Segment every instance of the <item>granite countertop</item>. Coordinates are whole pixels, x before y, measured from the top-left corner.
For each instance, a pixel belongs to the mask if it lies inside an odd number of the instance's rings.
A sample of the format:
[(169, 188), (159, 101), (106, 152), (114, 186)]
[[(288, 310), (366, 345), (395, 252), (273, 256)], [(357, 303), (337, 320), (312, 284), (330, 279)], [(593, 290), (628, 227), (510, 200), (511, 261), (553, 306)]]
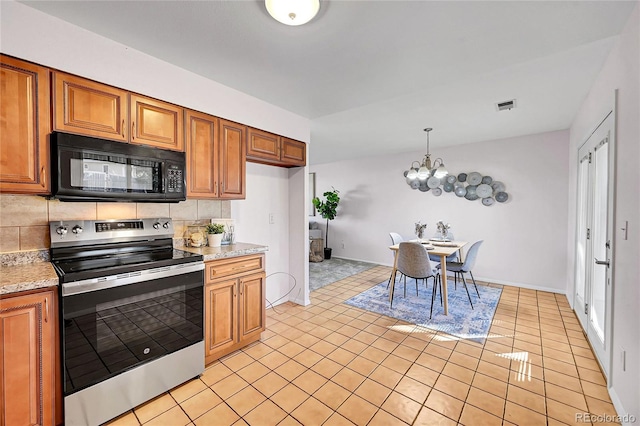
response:
[(268, 251), (268, 246), (245, 243), (237, 243), (230, 245), (225, 245), (218, 247), (176, 247), (177, 249), (203, 255), (205, 261), (209, 261), (224, 258), (234, 257), (260, 253)]
[[(48, 252), (28, 252), (5, 254), (0, 255), (0, 296), (18, 292), (55, 286), (59, 284), (58, 276), (48, 259)], [(219, 247), (174, 247), (177, 249), (203, 255), (205, 261), (261, 253), (268, 251), (268, 246), (245, 243), (237, 243), (232, 245), (226, 245)]]
[(0, 266), (0, 295), (3, 296), (8, 294), (54, 286), (58, 286), (59, 282), (58, 277), (51, 263), (47, 262), (34, 262), (36, 263), (21, 264), (6, 266)]

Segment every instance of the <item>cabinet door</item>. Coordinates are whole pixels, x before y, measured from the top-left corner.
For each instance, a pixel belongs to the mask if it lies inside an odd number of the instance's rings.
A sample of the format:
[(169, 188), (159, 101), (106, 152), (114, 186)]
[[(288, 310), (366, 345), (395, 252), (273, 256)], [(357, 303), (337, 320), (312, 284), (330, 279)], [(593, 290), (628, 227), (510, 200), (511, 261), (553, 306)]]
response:
[(129, 115), (128, 106), (128, 93), (123, 90), (74, 76), (58, 72), (53, 72), (54, 98), (54, 130), (122, 141), (128, 141), (129, 137), (127, 124)]
[(246, 127), (240, 124), (220, 119), (220, 135), (219, 158), (219, 183), (218, 198), (227, 199), (245, 199), (246, 151)]
[(0, 310), (0, 390), (2, 410), (0, 424), (7, 425), (50, 425), (54, 424), (55, 374), (55, 337), (54, 296), (52, 291), (46, 292), (8, 298), (3, 298)]
[(0, 192), (44, 194), (49, 193), (48, 170), (48, 155), (49, 151), (47, 137), (50, 132), (50, 119), (49, 70), (39, 66), (0, 55)]
[(217, 146), (218, 148), (218, 131), (219, 123), (217, 118), (209, 115), (192, 111), (186, 111), (186, 143), (187, 165), (187, 197), (192, 198), (213, 198), (217, 196), (217, 186), (218, 182), (215, 164), (218, 160)]
[(240, 306), (239, 318), (240, 334), (240, 341), (253, 337), (257, 334), (258, 335), (265, 330), (265, 273), (260, 273), (239, 278)]
[(272, 163), (278, 163), (280, 160), (280, 137), (277, 135), (252, 128), (248, 128), (247, 145), (247, 159), (254, 160), (258, 162), (266, 161)]
[(215, 284), (208, 284), (205, 288), (205, 356), (208, 357), (237, 343), (237, 319), (238, 315), (237, 306), (237, 279), (232, 279), (219, 282)]
[(184, 151), (183, 120), (183, 115), (184, 111), (181, 107), (146, 97), (132, 94), (130, 97), (131, 107), (131, 142), (137, 144), (141, 144), (179, 151)]
[(282, 137), (281, 140), (281, 161), (285, 164), (289, 166), (306, 166), (306, 143)]

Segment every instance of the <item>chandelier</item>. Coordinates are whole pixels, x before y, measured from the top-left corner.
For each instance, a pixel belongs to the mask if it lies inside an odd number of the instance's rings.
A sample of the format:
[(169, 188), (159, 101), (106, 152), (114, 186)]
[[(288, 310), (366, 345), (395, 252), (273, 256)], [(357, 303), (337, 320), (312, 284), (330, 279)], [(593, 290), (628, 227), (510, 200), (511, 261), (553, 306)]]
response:
[(287, 25), (294, 26), (302, 25), (308, 22), (315, 17), (319, 10), (320, 6), (320, 0), (265, 0), (265, 5), (268, 12), (273, 18), (282, 23)]
[(428, 190), (440, 187), (441, 179), (446, 177), (449, 174), (441, 158), (436, 158), (432, 164), (429, 149), (429, 132), (433, 130), (432, 128), (425, 128), (426, 136), (426, 154), (422, 161), (423, 162), (414, 161), (409, 169), (404, 172), (407, 184), (413, 189)]

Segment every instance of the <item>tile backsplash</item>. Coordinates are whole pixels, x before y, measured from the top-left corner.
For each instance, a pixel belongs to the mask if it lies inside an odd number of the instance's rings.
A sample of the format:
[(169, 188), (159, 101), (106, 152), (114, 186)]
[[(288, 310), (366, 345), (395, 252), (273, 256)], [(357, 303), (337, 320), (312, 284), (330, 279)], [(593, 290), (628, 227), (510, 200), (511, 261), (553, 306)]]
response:
[(176, 238), (182, 238), (186, 225), (202, 220), (214, 218), (229, 218), (231, 214), (231, 201), (209, 200), (189, 200), (178, 203), (114, 203), (92, 202), (61, 202), (57, 200), (48, 200), (41, 196), (0, 194), (0, 253), (45, 249), (49, 249), (50, 243), (48, 222), (58, 220), (81, 220), (124, 219), (158, 217), (172, 217), (174, 224)]

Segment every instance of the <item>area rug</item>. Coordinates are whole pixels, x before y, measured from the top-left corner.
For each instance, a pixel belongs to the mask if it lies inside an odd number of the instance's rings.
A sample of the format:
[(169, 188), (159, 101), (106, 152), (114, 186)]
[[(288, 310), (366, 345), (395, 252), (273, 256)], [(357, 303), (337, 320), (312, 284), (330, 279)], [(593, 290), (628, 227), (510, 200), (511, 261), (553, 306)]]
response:
[(440, 295), (439, 290), (433, 308), (433, 318), (429, 319), (433, 283), (430, 279), (426, 290), (424, 280), (419, 280), (418, 285), (419, 292), (417, 297), (415, 280), (407, 278), (407, 296), (404, 298), (404, 281), (400, 279), (395, 286), (393, 308), (390, 308), (387, 285), (387, 280), (349, 299), (344, 303), (366, 310), (381, 314), (431, 329), (447, 333), (457, 337), (483, 343), (488, 335), (491, 324), (502, 290), (498, 288), (479, 286), (480, 300), (472, 284), (469, 288), (474, 309), (472, 310), (464, 287), (459, 282), (456, 290), (452, 280), (448, 280), (448, 299), (449, 315), (445, 316), (440, 301)]
[(377, 264), (358, 261), (333, 257), (320, 262), (309, 262), (309, 285), (310, 291), (312, 291), (355, 274), (359, 273), (377, 266)]

